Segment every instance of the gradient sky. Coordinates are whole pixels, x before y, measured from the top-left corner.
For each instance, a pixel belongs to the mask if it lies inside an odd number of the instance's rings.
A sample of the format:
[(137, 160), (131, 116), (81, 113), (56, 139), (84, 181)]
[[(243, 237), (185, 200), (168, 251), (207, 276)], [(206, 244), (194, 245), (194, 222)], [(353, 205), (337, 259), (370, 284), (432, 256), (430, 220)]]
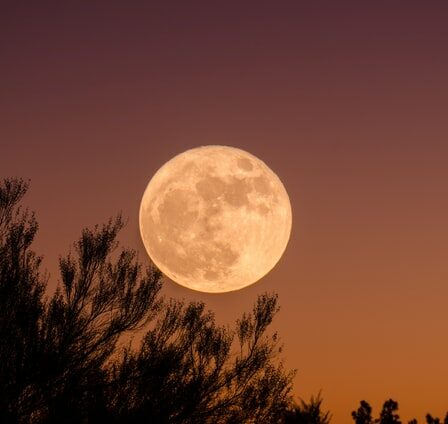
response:
[(101, 223), (121, 210), (129, 222), (121, 236), (123, 244), (137, 249), (146, 260), (137, 225), (140, 199), (150, 178), (163, 163), (184, 150), (200, 145), (223, 144), (245, 149), (266, 162), (283, 180), (293, 207), (293, 232), (285, 255), (269, 275), (245, 290), (219, 295), (196, 293), (167, 281), (163, 290), (167, 295), (205, 301), (216, 313), (219, 322), (229, 323), (252, 306), (258, 293), (276, 291), (282, 308), (274, 324), (285, 345), (286, 366), (298, 369), (294, 392), (305, 399), (321, 390), (327, 407), (334, 413), (334, 424), (351, 422), (350, 413), (364, 397), (377, 409), (389, 396), (399, 401), (402, 418), (422, 418), (425, 412), (441, 415), (448, 409), (447, 385), (448, 377), (448, 265), (448, 3), (444, 1), (311, 2), (169, 1), (11, 2), (2, 2), (0, 20), (0, 177), (17, 176), (32, 180), (26, 204), (35, 210), (41, 227), (34, 248), (45, 255), (44, 265), (51, 274), (50, 289), (57, 284), (57, 259), (67, 252), (85, 226)]

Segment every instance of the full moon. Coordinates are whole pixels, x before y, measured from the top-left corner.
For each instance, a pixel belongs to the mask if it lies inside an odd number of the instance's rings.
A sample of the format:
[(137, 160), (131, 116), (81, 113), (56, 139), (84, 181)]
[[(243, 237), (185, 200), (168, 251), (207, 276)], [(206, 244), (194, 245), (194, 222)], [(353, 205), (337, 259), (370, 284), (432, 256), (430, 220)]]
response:
[(238, 290), (256, 282), (268, 273), (277, 263), (285, 250), (290, 236), (292, 221), (291, 207), (288, 195), (282, 183), (275, 173), (262, 161), (248, 152), (229, 146), (203, 146), (186, 151), (172, 158), (159, 169), (150, 181), (144, 193), (140, 206), (139, 223), (143, 243), (154, 264), (170, 279), (185, 287), (203, 292), (216, 293)]

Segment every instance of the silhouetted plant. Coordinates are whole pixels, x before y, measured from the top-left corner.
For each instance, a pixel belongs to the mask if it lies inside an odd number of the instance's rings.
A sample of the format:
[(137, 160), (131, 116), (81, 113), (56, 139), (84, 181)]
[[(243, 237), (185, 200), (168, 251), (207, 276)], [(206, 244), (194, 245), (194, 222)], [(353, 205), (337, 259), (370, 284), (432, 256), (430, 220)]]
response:
[[(278, 309), (277, 296), (265, 294), (259, 297), (251, 313), (238, 320), (235, 330), (216, 325), (213, 314), (206, 311), (203, 303), (186, 303), (159, 298), (161, 273), (152, 266), (143, 271), (134, 251), (127, 250), (117, 251), (116, 237), (123, 224), (120, 217), (92, 230), (85, 229), (75, 247), (75, 252), (60, 260), (61, 284), (48, 301), (42, 301), (46, 283), (39, 273), (40, 259), (29, 249), (38, 228), (34, 216), (20, 209), (18, 205), (28, 186), (21, 180), (5, 180), (0, 186), (0, 358), (0, 422), (48, 422), (69, 423), (113, 421), (117, 422), (196, 423), (280, 423), (290, 402), (292, 373), (284, 370), (282, 364), (275, 359), (279, 349), (277, 335), (267, 336), (266, 331)], [(117, 348), (120, 337), (144, 327), (148, 328), (139, 348)]]
[(360, 402), (360, 406), (357, 411), (353, 411), (351, 415), (356, 424), (368, 424), (372, 423), (379, 424), (401, 424), (398, 414), (394, 414), (398, 409), (398, 403), (391, 399), (389, 399), (384, 403), (378, 419), (372, 420), (372, 409), (370, 405), (364, 400)]
[(360, 403), (360, 406), (357, 411), (353, 411), (352, 413), (352, 417), (354, 420), (356, 424), (372, 424), (373, 422), (372, 415), (372, 410), (371, 406), (365, 401), (363, 399)]
[[(400, 417), (396, 412), (398, 411), (398, 403), (390, 398), (383, 405), (379, 418), (372, 420), (372, 408), (365, 400), (361, 401), (360, 406), (357, 411), (352, 411), (352, 417), (357, 424), (366, 424), (370, 423), (379, 424), (401, 424)], [(440, 424), (440, 419), (434, 418), (429, 414), (426, 414), (426, 424)], [(407, 424), (416, 424), (418, 423), (416, 419), (412, 419)], [(448, 412), (443, 423), (448, 424)]]
[[(213, 314), (200, 302), (188, 303), (160, 298), (161, 274), (153, 265), (143, 269), (132, 250), (118, 250), (117, 235), (124, 224), (120, 217), (92, 230), (84, 229), (73, 252), (60, 260), (61, 281), (56, 291), (47, 301), (43, 298), (48, 278), (40, 272), (41, 258), (30, 249), (38, 227), (35, 216), (18, 205), (29, 187), (22, 179), (5, 179), (0, 184), (0, 423), (85, 423), (89, 422), (220, 423), (286, 423), (329, 424), (330, 412), (323, 412), (321, 394), (297, 405), (292, 402), (291, 392), (293, 372), (287, 372), (276, 358), (280, 350), (276, 334), (267, 335), (267, 330), (278, 310), (278, 296), (266, 294), (259, 296), (251, 312), (237, 321), (235, 329), (216, 325)], [(385, 401), (379, 419), (372, 420), (372, 408), (364, 400), (352, 416), (357, 424), (400, 424), (397, 401)], [(140, 347), (133, 347), (126, 336), (145, 328)], [(426, 424), (439, 424), (441, 420), (427, 414)], [(120, 339), (126, 344), (119, 349)], [(443, 423), (448, 424), (448, 413)]]
[(388, 399), (384, 404), (381, 412), (380, 413), (380, 418), (379, 422), (382, 424), (401, 424), (401, 422), (398, 414), (394, 413), (398, 410), (398, 403), (392, 399)]
[(62, 283), (50, 301), (42, 318), (41, 337), (46, 381), (40, 381), (41, 396), (47, 406), (49, 419), (60, 420), (61, 414), (74, 421), (82, 412), (91, 415), (90, 407), (98, 409), (98, 398), (102, 393), (102, 388), (109, 384), (106, 363), (114, 352), (119, 338), (129, 332), (137, 330), (154, 318), (160, 307), (160, 301), (157, 297), (160, 289), (160, 273), (153, 268), (148, 268), (144, 274), (135, 259), (135, 252), (123, 249), (114, 260), (110, 258), (117, 246), (116, 237), (123, 224), (120, 217), (101, 227), (96, 227), (93, 231), (85, 229), (75, 247), (75, 256), (70, 255), (60, 260), (60, 267)]
[(329, 424), (331, 420), (331, 416), (329, 411), (322, 411), (322, 404), (323, 400), (320, 393), (316, 397), (312, 396), (309, 402), (301, 400), (299, 405), (296, 404), (289, 408), (285, 414), (284, 424)]
[[(121, 360), (115, 364), (113, 380), (117, 383), (111, 389), (113, 415), (124, 422), (138, 422), (149, 417), (155, 422), (185, 423), (212, 422), (255, 422), (278, 422), (289, 402), (291, 373), (284, 374), (281, 364), (275, 367), (271, 361), (276, 352), (276, 336), (268, 337), (263, 334), (277, 310), (277, 296), (261, 295), (251, 313), (238, 320), (236, 332), (215, 325), (213, 314), (205, 311), (204, 303), (192, 303), (188, 305), (172, 300), (158, 317), (156, 324), (145, 336), (141, 349), (137, 353), (127, 349)], [(234, 341), (239, 346), (236, 352), (231, 348)]]
[(39, 347), (38, 335), (40, 322), (44, 309), (42, 298), (46, 281), (40, 274), (39, 269), (41, 258), (37, 256), (31, 251), (30, 247), (38, 227), (34, 215), (18, 207), (20, 201), (26, 192), (27, 184), (23, 180), (15, 179), (6, 179), (0, 186), (0, 422), (18, 421), (21, 414), (28, 414), (26, 399), (34, 381), (37, 370), (35, 361)]
[[(434, 418), (431, 414), (427, 414), (425, 418), (426, 418), (426, 423), (429, 424), (440, 424), (441, 422), (442, 421), (438, 418)], [(443, 421), (443, 424), (448, 424), (448, 412), (447, 412)]]

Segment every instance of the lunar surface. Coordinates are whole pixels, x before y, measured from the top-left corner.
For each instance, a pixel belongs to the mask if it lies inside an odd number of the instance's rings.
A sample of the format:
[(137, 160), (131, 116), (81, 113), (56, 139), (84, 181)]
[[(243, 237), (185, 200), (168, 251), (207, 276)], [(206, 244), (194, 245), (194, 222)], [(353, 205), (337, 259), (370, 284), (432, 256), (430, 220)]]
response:
[(291, 206), (287, 192), (277, 175), (263, 162), (254, 156), (240, 149), (224, 146), (205, 146), (186, 151), (173, 158), (160, 168), (148, 184), (141, 202), (139, 220), (141, 235), (148, 254), (157, 267), (172, 280), (188, 288), (204, 292), (217, 293), (237, 290), (256, 282), (270, 271), (280, 259), (288, 243), (292, 222)]

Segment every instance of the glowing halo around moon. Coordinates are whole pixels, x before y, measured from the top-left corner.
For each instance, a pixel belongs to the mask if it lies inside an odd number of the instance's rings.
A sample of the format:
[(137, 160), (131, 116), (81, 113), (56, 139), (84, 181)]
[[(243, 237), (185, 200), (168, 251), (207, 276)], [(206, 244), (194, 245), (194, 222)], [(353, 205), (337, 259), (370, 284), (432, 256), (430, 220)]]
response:
[(268, 273), (280, 259), (287, 245), (290, 236), (292, 221), (291, 207), (288, 195), (280, 179), (264, 162), (247, 152), (233, 147), (223, 146), (203, 146), (186, 151), (172, 158), (159, 169), (150, 181), (145, 191), (141, 202), (139, 218), (140, 231), (144, 245), (151, 259), (164, 274), (180, 285), (203, 292), (216, 293), (238, 290), (256, 282)]

